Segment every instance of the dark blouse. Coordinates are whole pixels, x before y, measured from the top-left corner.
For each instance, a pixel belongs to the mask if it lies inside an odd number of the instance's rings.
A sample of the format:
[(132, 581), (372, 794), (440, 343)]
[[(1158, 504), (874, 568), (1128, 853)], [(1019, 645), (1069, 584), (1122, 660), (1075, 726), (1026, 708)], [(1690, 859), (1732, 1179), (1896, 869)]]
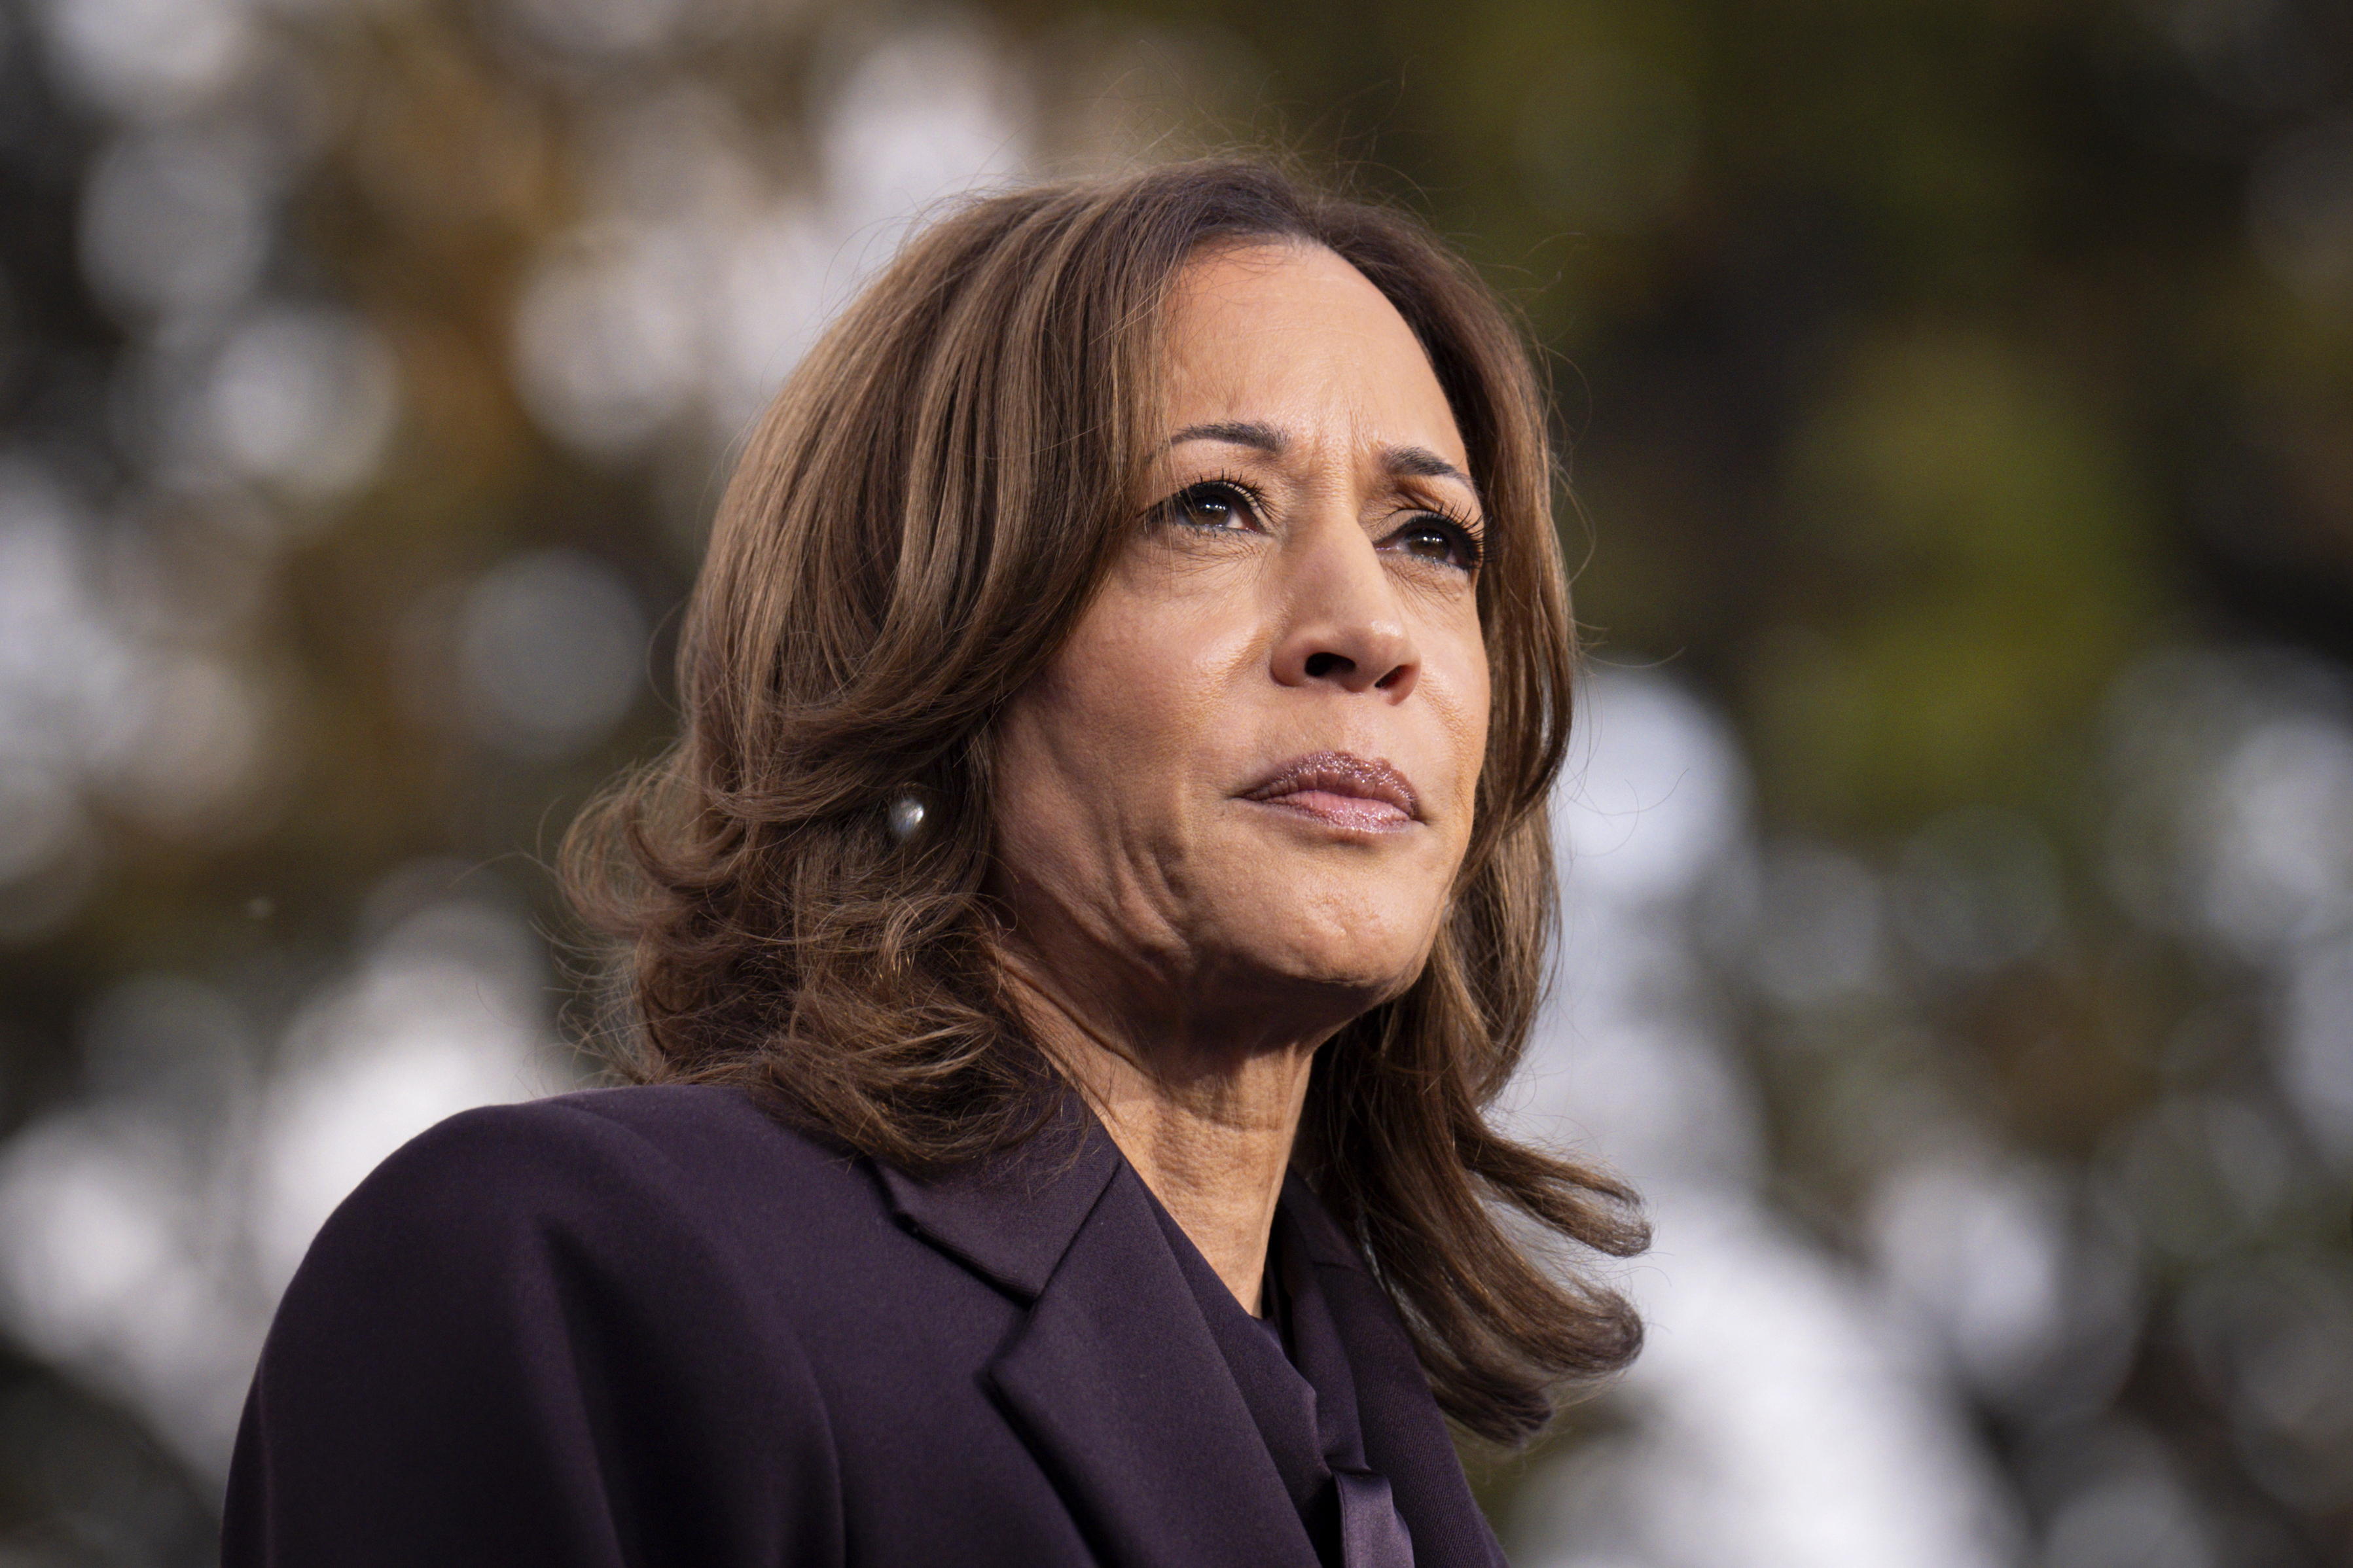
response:
[(1270, 1245), (1263, 1319), (1246, 1311), (1182, 1229), (1156, 1201), (1153, 1211), (1324, 1568), (1414, 1568), (1410, 1533), (1397, 1511), (1388, 1480), (1367, 1467), (1349, 1363), (1291, 1215), (1295, 1206), (1317, 1201), (1294, 1176), (1288, 1180)]

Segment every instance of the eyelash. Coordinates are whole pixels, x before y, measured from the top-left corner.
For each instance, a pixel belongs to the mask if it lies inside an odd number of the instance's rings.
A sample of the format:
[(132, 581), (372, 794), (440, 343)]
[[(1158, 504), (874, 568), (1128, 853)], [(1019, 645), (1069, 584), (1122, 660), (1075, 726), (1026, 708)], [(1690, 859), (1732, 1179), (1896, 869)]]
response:
[[(1213, 499), (1255, 518), (1263, 518), (1266, 509), (1263, 494), (1248, 481), (1221, 473), (1187, 485), (1152, 509), (1150, 520), (1199, 527), (1183, 522), (1182, 509), (1186, 501)], [(1476, 523), (1442, 505), (1424, 505), (1414, 508), (1412, 519), (1389, 535), (1393, 539), (1413, 528), (1448, 535), (1461, 561), (1456, 569), (1473, 574), (1483, 562), (1484, 543)]]
[(1182, 508), (1187, 501), (1214, 498), (1230, 506), (1239, 503), (1239, 509), (1256, 518), (1263, 518), (1266, 510), (1264, 493), (1245, 480), (1221, 474), (1190, 483), (1155, 506), (1150, 514), (1153, 521), (1182, 522)]
[(1396, 531), (1400, 533), (1414, 526), (1449, 535), (1461, 559), (1459, 569), (1467, 574), (1475, 573), (1482, 563), (1484, 556), (1484, 541), (1477, 526), (1472, 520), (1441, 505), (1425, 505), (1415, 509), (1415, 517)]

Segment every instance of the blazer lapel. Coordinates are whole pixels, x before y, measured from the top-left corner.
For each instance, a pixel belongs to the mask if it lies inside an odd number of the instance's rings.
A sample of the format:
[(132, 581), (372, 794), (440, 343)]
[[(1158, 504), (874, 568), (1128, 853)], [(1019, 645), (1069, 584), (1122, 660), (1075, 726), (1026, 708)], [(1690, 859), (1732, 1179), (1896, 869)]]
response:
[(922, 1183), (884, 1166), (881, 1175), (902, 1223), (1030, 1306), (1028, 1317), (988, 1370), (1002, 1405), (1055, 1480), (1099, 1556), (1124, 1568), (1317, 1568), (1313, 1546), (1153, 1213), (1151, 1197), (1090, 1114), (1073, 1104), (1054, 1124), (1008, 1159), (941, 1183)]

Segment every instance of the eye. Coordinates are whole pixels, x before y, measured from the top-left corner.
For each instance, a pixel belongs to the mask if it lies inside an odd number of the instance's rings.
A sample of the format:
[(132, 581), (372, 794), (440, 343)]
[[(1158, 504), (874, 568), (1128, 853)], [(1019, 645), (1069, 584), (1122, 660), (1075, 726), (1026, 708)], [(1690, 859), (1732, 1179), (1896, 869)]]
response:
[(1386, 547), (1412, 558), (1469, 573), (1477, 569), (1482, 558), (1482, 544), (1469, 528), (1451, 519), (1434, 513), (1422, 513), (1411, 519), (1387, 540)]
[(1256, 497), (1243, 487), (1230, 480), (1214, 479), (1188, 486), (1163, 503), (1157, 510), (1162, 520), (1208, 531), (1246, 530), (1255, 526), (1260, 517)]

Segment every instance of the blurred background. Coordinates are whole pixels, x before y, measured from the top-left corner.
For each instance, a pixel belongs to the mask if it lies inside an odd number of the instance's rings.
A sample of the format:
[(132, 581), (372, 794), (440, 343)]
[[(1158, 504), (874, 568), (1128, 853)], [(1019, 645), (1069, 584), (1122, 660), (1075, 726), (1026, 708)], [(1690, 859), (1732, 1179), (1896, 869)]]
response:
[(1644, 1359), (1526, 1458), (1472, 1457), (1483, 1496), (1522, 1568), (2294, 1568), (2353, 1554), (2353, 16), (2339, 0), (1213, 0), (902, 5), (812, 0), (0, 0), (0, 1565), (207, 1562), (230, 1433), (273, 1300), (324, 1213), (392, 1146), (464, 1105), (557, 1090), (587, 1072), (562, 1022), (573, 988), (545, 858), (585, 794), (663, 739), (669, 644), (732, 444), (824, 319), (929, 205), (979, 185), (1243, 142), (1292, 147), (1431, 217), (1524, 311), (1549, 354), (1578, 496), (1560, 515), (1596, 655), (1560, 824), (1575, 847), (1559, 980), (1527, 1072), (1499, 1115), (1614, 1161), (1651, 1199), (1659, 1247), (1623, 1273), (1653, 1322)]

